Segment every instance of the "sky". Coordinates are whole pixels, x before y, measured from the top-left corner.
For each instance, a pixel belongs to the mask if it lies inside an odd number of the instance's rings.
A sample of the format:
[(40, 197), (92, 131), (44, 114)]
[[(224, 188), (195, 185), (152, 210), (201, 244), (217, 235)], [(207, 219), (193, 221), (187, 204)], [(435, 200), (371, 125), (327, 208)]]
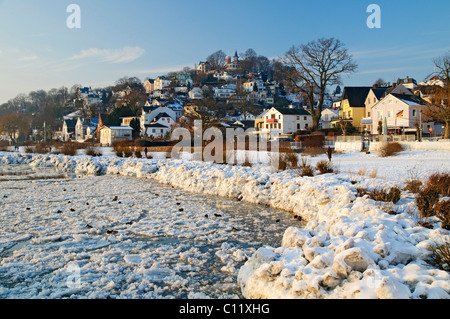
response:
[[(213, 52), (222, 50), (229, 55), (252, 48), (259, 54), (271, 58), (281, 57), (292, 47), (322, 38), (334, 37), (342, 42), (352, 55), (359, 67), (356, 73), (342, 76), (342, 86), (370, 86), (380, 77), (389, 83), (408, 76), (420, 82), (433, 71), (433, 59), (450, 52), (450, 0), (432, 0), (428, 1), (408, 0), (387, 1), (383, 0), (318, 0), (314, 1), (306, 0), (161, 0), (129, 1), (107, 0), (0, 0), (0, 105), (19, 94), (41, 89), (47, 90), (77, 84), (94, 88), (113, 85), (116, 80), (125, 76), (135, 76), (143, 80), (187, 67), (193, 67)], [(368, 28), (367, 21), (374, 11), (366, 12), (369, 4), (377, 4), (380, 9), (380, 28)], [(73, 20), (73, 11), (67, 10), (70, 4), (76, 4), (80, 9), (79, 20)], [(80, 28), (70, 28), (67, 19), (80, 22)]]

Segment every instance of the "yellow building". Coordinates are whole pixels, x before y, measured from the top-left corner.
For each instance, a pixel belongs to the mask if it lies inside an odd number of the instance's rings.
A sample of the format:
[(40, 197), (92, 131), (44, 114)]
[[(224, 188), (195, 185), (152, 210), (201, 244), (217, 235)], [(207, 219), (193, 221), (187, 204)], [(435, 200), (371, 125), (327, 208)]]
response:
[(345, 87), (342, 95), (339, 112), (339, 119), (331, 123), (335, 128), (340, 120), (341, 121), (350, 122), (358, 131), (362, 131), (362, 120), (365, 116), (365, 104), (366, 98), (371, 88), (372, 87)]

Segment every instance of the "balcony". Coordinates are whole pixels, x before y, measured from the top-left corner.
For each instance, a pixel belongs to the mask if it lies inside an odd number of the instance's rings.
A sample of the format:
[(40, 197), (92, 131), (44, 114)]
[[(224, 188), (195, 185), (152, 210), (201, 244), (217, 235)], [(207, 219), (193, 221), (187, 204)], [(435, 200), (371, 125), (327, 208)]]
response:
[(267, 118), (266, 123), (278, 123), (278, 120), (276, 119), (268, 119)]

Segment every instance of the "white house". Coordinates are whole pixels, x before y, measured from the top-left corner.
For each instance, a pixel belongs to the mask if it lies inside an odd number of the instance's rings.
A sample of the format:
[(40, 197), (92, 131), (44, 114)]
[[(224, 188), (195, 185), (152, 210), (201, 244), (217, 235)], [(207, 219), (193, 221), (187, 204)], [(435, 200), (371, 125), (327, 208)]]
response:
[[(248, 92), (251, 92), (255, 90), (259, 91), (264, 89), (264, 82), (260, 79), (257, 79), (243, 83), (244, 90)], [(256, 85), (256, 89), (255, 87)]]
[(78, 118), (75, 125), (73, 139), (79, 142), (82, 142), (88, 139), (94, 138), (98, 124), (98, 118), (86, 118), (84, 119), (80, 117), (78, 117)]
[(325, 129), (332, 128), (331, 122), (335, 121), (339, 119), (339, 109), (327, 108), (323, 109), (321, 113), (321, 117), (319, 123), (319, 128)]
[(259, 134), (265, 135), (269, 138), (274, 138), (280, 135), (286, 135), (294, 133), (299, 130), (305, 130), (312, 126), (313, 123), (311, 115), (309, 112), (303, 109), (285, 108), (278, 108), (272, 107), (264, 116), (264, 122), (261, 129), (260, 128)]
[(418, 86), (437, 86), (444, 87), (446, 83), (437, 76), (434, 76), (432, 77), (426, 81), (422, 81)]
[(155, 138), (160, 137), (164, 137), (171, 132), (171, 128), (165, 125), (164, 125), (157, 123), (152, 123), (148, 124), (144, 125), (145, 132), (144, 130), (144, 135)]
[(413, 90), (417, 88), (417, 81), (414, 79), (407, 76), (407, 77), (403, 79), (399, 79), (397, 80), (397, 84), (401, 84), (405, 87), (411, 90)]
[(429, 124), (424, 122), (424, 119), (421, 114), (427, 107), (422, 99), (414, 95), (398, 94), (390, 93), (377, 103), (371, 107), (371, 114), (373, 126), (373, 133), (377, 133), (378, 122), (381, 122), (383, 126), (386, 122), (388, 130), (391, 129), (415, 130), (416, 123), (422, 123), (422, 127), (427, 128)]
[(236, 78), (236, 75), (226, 72), (220, 73), (218, 72), (213, 75), (217, 80), (225, 80), (223, 81), (229, 82)]
[(215, 88), (214, 91), (214, 97), (218, 99), (227, 99), (236, 94), (236, 85), (232, 84), (228, 84), (226, 85), (225, 85), (220, 88)]
[(158, 76), (154, 81), (154, 90), (161, 90), (166, 87), (170, 85), (171, 81), (167, 77), (163, 76)]
[[(165, 106), (157, 107), (156, 108), (143, 106), (142, 113), (140, 120), (141, 128), (141, 134), (144, 135), (147, 131), (146, 125), (148, 125), (154, 122), (155, 122), (155, 118), (156, 118), (161, 114), (166, 114), (166, 116), (170, 118), (175, 122), (177, 118), (181, 117), (180, 113), (182, 112), (177, 109), (173, 109), (169, 107)], [(182, 108), (183, 110), (184, 112), (184, 108)]]
[(100, 129), (100, 142), (101, 146), (111, 146), (114, 142), (124, 140), (132, 140), (132, 133), (133, 129), (131, 127), (127, 126), (102, 126)]
[(189, 99), (194, 100), (203, 99), (203, 91), (202, 89), (198, 87), (193, 87), (189, 93)]
[(62, 140), (65, 141), (69, 141), (69, 140), (74, 138), (75, 134), (75, 128), (77, 121), (77, 119), (64, 119), (62, 127)]

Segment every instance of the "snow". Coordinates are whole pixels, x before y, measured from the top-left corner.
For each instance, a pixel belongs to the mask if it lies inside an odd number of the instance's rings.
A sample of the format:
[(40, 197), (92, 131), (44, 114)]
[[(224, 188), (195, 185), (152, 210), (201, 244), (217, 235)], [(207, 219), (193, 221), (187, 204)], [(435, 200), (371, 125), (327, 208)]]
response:
[[(355, 152), (334, 155), (332, 161), (339, 172), (311, 177), (301, 177), (291, 170), (275, 172), (265, 163), (245, 167), (199, 162), (190, 160), (118, 158), (109, 154), (102, 157), (24, 154), (1, 152), (0, 162), (4, 164), (24, 164), (33, 168), (52, 168), (69, 173), (95, 175), (104, 175), (111, 180), (115, 175), (148, 179), (188, 192), (230, 198), (245, 202), (268, 206), (302, 216), (306, 225), (288, 227), (277, 245), (261, 244), (256, 251), (239, 248), (216, 235), (214, 226), (197, 217), (205, 215), (204, 211), (191, 212), (188, 218), (180, 219), (176, 212), (165, 214), (163, 220), (140, 219), (141, 213), (128, 210), (110, 210), (107, 205), (98, 205), (100, 209), (90, 212), (96, 223), (92, 229), (97, 229), (103, 218), (116, 225), (132, 221), (134, 225), (133, 232), (150, 239), (162, 235), (199, 241), (220, 246), (214, 253), (221, 262), (221, 273), (236, 274), (244, 298), (450, 298), (450, 273), (433, 266), (429, 261), (433, 245), (450, 240), (450, 232), (442, 228), (438, 218), (430, 218), (433, 229), (419, 227), (414, 195), (403, 191), (400, 202), (391, 205), (398, 214), (390, 215), (383, 211), (385, 203), (375, 201), (366, 197), (357, 197), (356, 187), (371, 189), (403, 185), (409, 176), (415, 175), (423, 179), (435, 171), (450, 171), (449, 151), (406, 151), (394, 157), (381, 158), (375, 153), (370, 154)], [(46, 226), (31, 221), (28, 233), (15, 236), (12, 231), (1, 236), (1, 247), (6, 251), (21, 241), (31, 241), (35, 253), (19, 255), (33, 263), (34, 257), (41, 261), (53, 256), (38, 246), (64, 249), (58, 245), (69, 240), (74, 243), (67, 251), (75, 259), (83, 260), (83, 254), (77, 255), (81, 246), (104, 250), (94, 265), (109, 275), (90, 279), (97, 288), (87, 297), (105, 297), (104, 289), (117, 290), (113, 275), (126, 269), (127, 290), (118, 296), (161, 296), (164, 288), (151, 282), (156, 278), (172, 283), (173, 287), (185, 287), (187, 279), (180, 276), (178, 270), (198, 272), (205, 266), (205, 253), (201, 248), (168, 245), (158, 248), (164, 256), (174, 254), (183, 262), (173, 268), (158, 264), (151, 249), (125, 251), (114, 251), (112, 237), (127, 241), (126, 233), (119, 227), (117, 234), (106, 237), (97, 230), (64, 234), (59, 232), (35, 238), (32, 233)], [(56, 205), (48, 204), (49, 208), (42, 212), (50, 223), (58, 223), (66, 214), (58, 214)], [(12, 267), (17, 260), (16, 256), (10, 261), (2, 259), (0, 267)], [(126, 205), (134, 205), (136, 193), (123, 200)], [(187, 290), (188, 296), (205, 296), (203, 291)], [(116, 270), (113, 261), (119, 257), (125, 262)], [(326, 156), (308, 157), (312, 165)], [(61, 269), (66, 269), (67, 260), (56, 262)], [(73, 219), (77, 227), (86, 226), (80, 219)], [(93, 267), (92, 263), (80, 262), (81, 266)], [(90, 201), (97, 205), (94, 192)], [(31, 272), (39, 272), (39, 262), (36, 267)], [(115, 181), (118, 187), (124, 187), (123, 183)], [(30, 221), (39, 217), (31, 214)], [(88, 236), (95, 233), (95, 241)], [(13, 255), (23, 251), (14, 249)], [(130, 179), (125, 182), (134, 185)]]

